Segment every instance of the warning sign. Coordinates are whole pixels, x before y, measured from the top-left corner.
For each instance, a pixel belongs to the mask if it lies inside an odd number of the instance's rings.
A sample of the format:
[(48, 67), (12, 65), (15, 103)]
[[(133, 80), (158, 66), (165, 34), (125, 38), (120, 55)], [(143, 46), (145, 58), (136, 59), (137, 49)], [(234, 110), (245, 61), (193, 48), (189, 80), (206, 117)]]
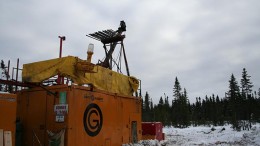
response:
[(68, 104), (56, 104), (58, 105), (54, 105), (54, 111), (56, 115), (55, 120), (57, 122), (64, 122), (65, 118), (65, 116), (68, 112)]
[(65, 119), (63, 115), (56, 115), (55, 121), (58, 122), (64, 122), (64, 118)]
[(54, 111), (56, 114), (57, 115), (64, 115), (68, 113), (68, 104), (56, 104), (58, 105), (54, 105)]

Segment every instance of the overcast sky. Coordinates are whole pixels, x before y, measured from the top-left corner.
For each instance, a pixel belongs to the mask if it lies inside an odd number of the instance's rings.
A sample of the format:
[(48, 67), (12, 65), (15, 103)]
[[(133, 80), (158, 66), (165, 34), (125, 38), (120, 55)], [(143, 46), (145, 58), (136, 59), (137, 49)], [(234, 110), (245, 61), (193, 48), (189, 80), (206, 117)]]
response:
[(143, 96), (147, 90), (155, 103), (157, 103), (160, 96), (164, 97), (164, 93), (172, 99), (172, 90), (176, 75), (182, 87), (187, 90), (190, 101), (194, 103), (195, 97), (202, 97), (209, 96), (213, 94), (223, 97), (228, 88), (228, 81), (233, 72), (239, 84), (241, 75), (242, 69), (246, 68), (254, 85), (254, 91), (260, 87), (260, 0), (164, 0), (160, 1), (156, 0), (112, 0), (106, 1), (88, 0), (48, 0), (44, 1), (26, 0), (21, 1), (15, 0), (0, 0), (0, 59), (6, 62), (10, 59), (13, 66), (14, 66), (18, 57), (21, 64), (56, 58), (59, 54), (59, 41), (58, 36), (62, 35), (66, 36), (66, 40), (64, 44), (63, 56), (73, 55), (86, 60), (86, 53), (88, 44), (92, 42), (95, 46), (95, 53), (93, 57), (94, 64), (105, 55), (101, 42), (86, 37), (86, 34), (92, 33), (100, 30), (111, 29), (117, 30), (120, 21), (124, 20), (127, 26), (126, 37), (124, 42), (131, 75), (135, 76), (142, 80), (142, 86)]

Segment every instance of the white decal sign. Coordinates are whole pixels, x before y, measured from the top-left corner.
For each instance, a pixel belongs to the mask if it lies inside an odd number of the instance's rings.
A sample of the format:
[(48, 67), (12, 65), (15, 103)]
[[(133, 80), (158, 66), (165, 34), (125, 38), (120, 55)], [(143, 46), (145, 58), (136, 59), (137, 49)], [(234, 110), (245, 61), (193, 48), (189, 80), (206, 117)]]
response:
[(64, 116), (62, 115), (56, 115), (55, 121), (58, 122), (64, 122)]
[(57, 115), (64, 115), (68, 113), (68, 104), (58, 104), (54, 106), (54, 111), (56, 114)]

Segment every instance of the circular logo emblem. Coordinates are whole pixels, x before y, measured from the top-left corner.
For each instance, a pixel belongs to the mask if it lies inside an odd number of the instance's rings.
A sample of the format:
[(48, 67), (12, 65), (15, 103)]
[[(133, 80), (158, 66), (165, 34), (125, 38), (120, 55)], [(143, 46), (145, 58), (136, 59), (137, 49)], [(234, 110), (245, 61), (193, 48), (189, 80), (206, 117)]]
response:
[(84, 113), (84, 116), (83, 121), (85, 130), (88, 135), (93, 137), (99, 134), (100, 131), (102, 127), (103, 122), (103, 118), (101, 110), (97, 104), (93, 103), (92, 103), (88, 105)]

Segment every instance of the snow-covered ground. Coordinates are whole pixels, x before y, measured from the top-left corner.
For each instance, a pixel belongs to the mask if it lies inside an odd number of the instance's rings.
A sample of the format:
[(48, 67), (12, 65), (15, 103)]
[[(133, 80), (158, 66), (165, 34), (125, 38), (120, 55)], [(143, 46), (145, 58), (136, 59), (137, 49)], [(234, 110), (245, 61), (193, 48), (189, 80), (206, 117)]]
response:
[(7, 92), (0, 91), (0, 93), (1, 93), (10, 94)]
[[(247, 131), (248, 130), (238, 132), (233, 130), (230, 125), (213, 127), (215, 129), (213, 132), (212, 127), (191, 127), (182, 129), (171, 127), (165, 127), (163, 130), (166, 136), (166, 140), (159, 142), (155, 140), (144, 141), (140, 141), (139, 144), (135, 144), (131, 146), (164, 146), (189, 145), (210, 146), (219, 145), (223, 146), (236, 145), (245, 145), (260, 146), (260, 124), (255, 124), (257, 125), (253, 125), (251, 130)], [(129, 145), (124, 145), (127, 146)]]

